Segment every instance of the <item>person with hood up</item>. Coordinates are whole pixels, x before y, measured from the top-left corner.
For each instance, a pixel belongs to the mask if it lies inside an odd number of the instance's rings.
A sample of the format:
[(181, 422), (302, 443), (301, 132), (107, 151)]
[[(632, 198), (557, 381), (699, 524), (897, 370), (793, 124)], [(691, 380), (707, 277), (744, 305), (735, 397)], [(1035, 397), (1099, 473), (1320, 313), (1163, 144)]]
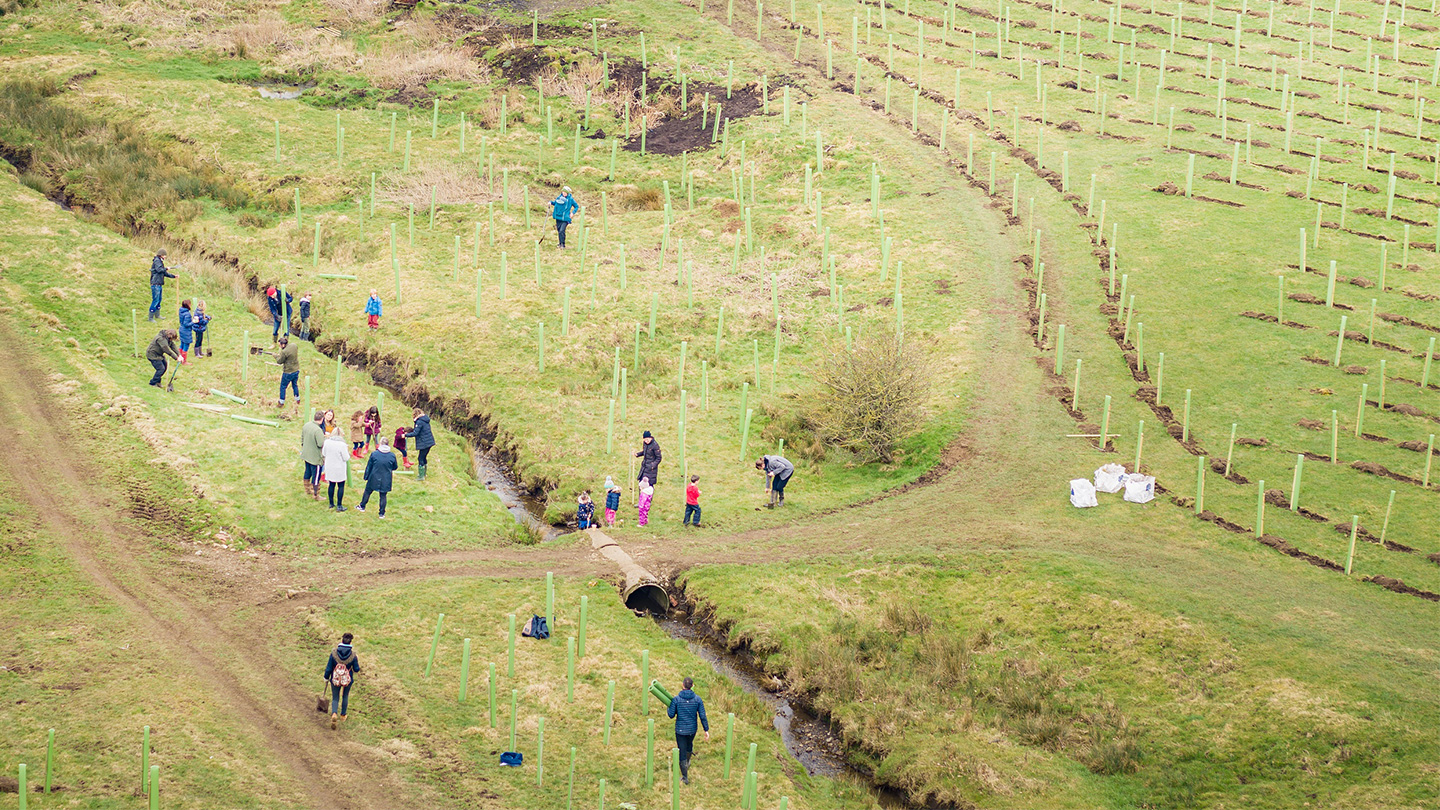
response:
[(637, 526), (644, 526), (648, 525), (648, 517), (653, 499), (654, 487), (647, 478), (641, 477), (639, 484), (639, 492), (637, 505), (638, 509), (637, 516)]
[(574, 214), (578, 208), (578, 203), (573, 197), (571, 188), (567, 185), (563, 187), (562, 193), (548, 204), (552, 207), (552, 214), (556, 227), (559, 248), (564, 249), (566, 245), (566, 230), (573, 218)]
[(331, 706), (331, 729), (337, 729), (339, 722), (347, 719), (348, 695), (355, 676), (359, 674), (361, 670), (358, 658), (353, 649), (353, 634), (347, 632), (342, 635), (341, 643), (330, 654), (324, 673), (324, 679), (330, 686), (332, 695)]
[(414, 419), (414, 427), (405, 433), (405, 437), (415, 439), (415, 447), (418, 453), (418, 459), (417, 480), (422, 481), (426, 479), (428, 452), (435, 444), (429, 416), (422, 410), (416, 407), (412, 412)]
[(393, 474), (399, 465), (384, 436), (379, 436), (376, 450), (369, 455), (362, 478), (367, 482), (360, 502), (355, 510), (364, 512), (372, 493), (378, 493), (379, 498), (378, 517), (383, 520), (386, 515), (387, 497), (392, 488)]
[(328, 506), (338, 512), (344, 512), (343, 499), (348, 470), (349, 449), (341, 432), (335, 431), (328, 435), (323, 445), (323, 472), (328, 485)]
[(667, 710), (667, 716), (675, 719), (675, 734), (679, 757), (682, 781), (688, 785), (688, 769), (693, 750), (694, 737), (703, 725), (705, 740), (709, 740), (708, 722), (703, 701), (693, 690), (693, 679), (687, 675), (682, 681), (683, 689), (674, 696)]
[(637, 480), (648, 479), (651, 485), (658, 484), (658, 468), (662, 460), (662, 453), (660, 447), (650, 431), (646, 430), (642, 436), (642, 450), (635, 453), (636, 457), (641, 458), (640, 469)]
[(146, 352), (146, 359), (150, 361), (155, 370), (149, 384), (156, 387), (160, 386), (168, 366), (165, 356), (180, 360), (175, 345), (178, 336), (176, 330), (162, 329), (147, 347)]

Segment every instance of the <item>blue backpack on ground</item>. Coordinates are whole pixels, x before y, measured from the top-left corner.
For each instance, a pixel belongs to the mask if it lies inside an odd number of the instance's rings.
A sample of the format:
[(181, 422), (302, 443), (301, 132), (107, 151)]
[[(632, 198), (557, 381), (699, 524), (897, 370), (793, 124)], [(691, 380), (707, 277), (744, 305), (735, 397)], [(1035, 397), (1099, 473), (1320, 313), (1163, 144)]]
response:
[(537, 615), (532, 615), (532, 619), (528, 621), (522, 631), (522, 636), (540, 639), (549, 639), (550, 633), (547, 621), (545, 617)]
[(520, 767), (523, 763), (523, 754), (519, 752), (502, 752), (500, 759), (501, 766)]

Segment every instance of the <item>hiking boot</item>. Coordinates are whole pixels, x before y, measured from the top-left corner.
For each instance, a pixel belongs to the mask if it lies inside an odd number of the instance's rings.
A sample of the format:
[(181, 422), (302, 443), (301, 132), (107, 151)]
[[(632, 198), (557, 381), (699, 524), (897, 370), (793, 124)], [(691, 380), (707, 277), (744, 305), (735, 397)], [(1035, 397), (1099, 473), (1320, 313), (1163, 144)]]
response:
[(331, 716), (331, 729), (334, 730), (338, 728), (338, 714), (332, 713)]
[(358, 505), (354, 507), (357, 511), (363, 512), (365, 511), (365, 507), (360, 505)]

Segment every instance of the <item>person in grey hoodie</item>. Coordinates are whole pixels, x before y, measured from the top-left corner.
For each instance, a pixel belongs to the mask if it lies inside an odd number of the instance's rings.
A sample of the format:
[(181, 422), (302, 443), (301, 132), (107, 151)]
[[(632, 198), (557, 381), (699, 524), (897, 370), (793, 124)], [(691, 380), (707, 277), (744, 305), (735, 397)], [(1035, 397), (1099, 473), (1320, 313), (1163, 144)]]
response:
[(331, 688), (332, 693), (331, 710), (331, 730), (338, 728), (338, 722), (346, 719), (348, 704), (348, 694), (354, 678), (362, 670), (352, 646), (353, 634), (347, 632), (343, 634), (341, 642), (330, 655), (325, 669), (324, 678)]
[(692, 689), (694, 680), (689, 676), (682, 678), (683, 689), (674, 696), (667, 710), (668, 717), (675, 719), (675, 734), (679, 756), (682, 781), (688, 785), (688, 770), (696, 734), (703, 725), (705, 740), (709, 740), (708, 722), (703, 701)]

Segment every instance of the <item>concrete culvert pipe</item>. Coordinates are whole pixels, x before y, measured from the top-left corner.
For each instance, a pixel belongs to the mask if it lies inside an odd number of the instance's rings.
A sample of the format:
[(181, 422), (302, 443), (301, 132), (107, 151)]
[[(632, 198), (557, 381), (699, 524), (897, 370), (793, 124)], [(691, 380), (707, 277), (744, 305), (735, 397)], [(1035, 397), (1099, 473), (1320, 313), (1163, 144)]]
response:
[(662, 617), (667, 615), (670, 605), (670, 596), (656, 577), (638, 564), (609, 536), (592, 528), (589, 532), (592, 542), (592, 547), (617, 565), (626, 579), (620, 593), (624, 604), (632, 610), (648, 612)]

